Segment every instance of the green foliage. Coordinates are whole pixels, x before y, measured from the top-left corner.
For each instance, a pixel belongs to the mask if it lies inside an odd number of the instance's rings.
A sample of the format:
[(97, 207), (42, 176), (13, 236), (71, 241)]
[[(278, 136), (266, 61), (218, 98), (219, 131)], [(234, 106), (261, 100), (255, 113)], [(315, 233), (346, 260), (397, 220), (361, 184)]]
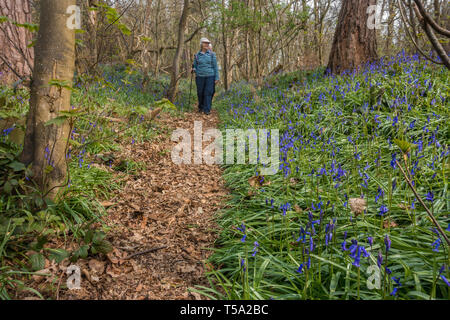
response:
[(9, 22), (18, 27), (23, 28), (24, 28), (32, 33), (37, 32), (39, 29), (39, 25), (31, 23), (20, 23), (16, 22), (5, 16), (0, 16), (0, 24), (4, 23)]
[(80, 245), (78, 249), (73, 252), (70, 256), (70, 261), (75, 262), (79, 259), (86, 259), (89, 255), (90, 252), (93, 255), (100, 253), (103, 254), (107, 254), (113, 250), (111, 243), (105, 239), (106, 235), (103, 231), (97, 231), (90, 229), (84, 232), (83, 241)]
[(31, 170), (24, 165), (23, 163), (19, 162), (18, 155), (19, 155), (15, 148), (13, 144), (9, 142), (0, 142), (0, 190), (2, 194), (20, 193), (25, 191), (26, 177), (32, 176)]
[(100, 9), (102, 9), (102, 14), (103, 12), (106, 16), (108, 23), (115, 26), (125, 35), (130, 35), (131, 33), (130, 29), (124, 24), (120, 21), (121, 16), (119, 14), (116, 9), (116, 8), (110, 6), (104, 3), (98, 3), (97, 6)]

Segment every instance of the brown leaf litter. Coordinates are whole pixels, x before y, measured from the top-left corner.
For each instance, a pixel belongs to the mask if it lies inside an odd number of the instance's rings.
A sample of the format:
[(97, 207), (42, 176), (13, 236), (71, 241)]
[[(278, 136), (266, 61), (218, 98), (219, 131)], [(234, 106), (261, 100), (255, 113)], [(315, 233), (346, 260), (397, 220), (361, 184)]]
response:
[(349, 201), (350, 206), (351, 210), (355, 215), (355, 217), (363, 213), (367, 208), (367, 201), (366, 199), (358, 198), (350, 198)]
[[(112, 199), (102, 202), (109, 212), (104, 222), (111, 227), (108, 240), (113, 244), (114, 250), (107, 255), (99, 255), (75, 263), (82, 269), (81, 289), (67, 290), (63, 284), (55, 295), (60, 299), (205, 299), (201, 295), (189, 292), (189, 288), (199, 285), (209, 286), (205, 274), (204, 262), (212, 252), (211, 250), (218, 235), (218, 227), (214, 221), (214, 215), (221, 206), (228, 193), (224, 186), (221, 169), (218, 165), (175, 165), (171, 159), (171, 150), (174, 145), (166, 131), (150, 141), (139, 145), (123, 145), (121, 153), (117, 158), (125, 158), (145, 163), (147, 167), (137, 175), (131, 175), (122, 190), (118, 191)], [(201, 115), (197, 113), (186, 113), (183, 118), (161, 113), (155, 121), (155, 125), (173, 130), (180, 128), (188, 129), (193, 134), (194, 121), (203, 121), (203, 132), (210, 128), (218, 128), (218, 115), (213, 111), (210, 116)], [(63, 269), (62, 284), (68, 278)], [(68, 268), (66, 262), (63, 268)]]

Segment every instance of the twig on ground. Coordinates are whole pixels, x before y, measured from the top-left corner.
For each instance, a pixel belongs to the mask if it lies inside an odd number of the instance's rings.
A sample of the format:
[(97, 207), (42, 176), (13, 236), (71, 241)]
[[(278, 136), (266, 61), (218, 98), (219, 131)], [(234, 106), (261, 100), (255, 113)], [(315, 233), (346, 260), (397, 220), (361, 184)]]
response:
[(137, 256), (149, 253), (155, 252), (162, 249), (167, 248), (166, 244), (165, 246), (162, 246), (153, 248), (139, 252), (132, 254), (124, 258), (124, 260), (127, 260)]

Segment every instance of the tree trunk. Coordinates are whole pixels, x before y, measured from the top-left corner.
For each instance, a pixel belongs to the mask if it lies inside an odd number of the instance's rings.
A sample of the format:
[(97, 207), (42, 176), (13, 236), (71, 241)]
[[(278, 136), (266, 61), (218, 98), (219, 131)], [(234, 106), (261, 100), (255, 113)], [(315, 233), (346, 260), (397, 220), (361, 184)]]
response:
[(185, 31), (187, 23), (187, 19), (189, 14), (189, 0), (184, 0), (184, 5), (182, 13), (180, 20), (178, 32), (178, 43), (177, 47), (173, 61), (173, 65), (171, 75), (171, 81), (169, 87), (167, 97), (170, 101), (174, 101), (178, 90), (179, 73), (179, 69), (180, 59), (183, 51), (185, 39)]
[(156, 55), (155, 60), (155, 67), (154, 71), (155, 77), (159, 77), (160, 65), (160, 58), (162, 51), (160, 48), (160, 44), (159, 37), (160, 39), (159, 28), (158, 28), (160, 24), (161, 4), (161, 0), (158, 0), (157, 5), (156, 13), (155, 26), (155, 43), (156, 47), (155, 54)]
[(341, 9), (328, 64), (328, 69), (333, 73), (341, 73), (345, 70), (352, 70), (369, 61), (377, 59), (376, 29), (370, 29), (367, 25), (368, 17), (367, 10), (370, 5), (375, 5), (377, 0), (344, 0)]
[(226, 7), (225, 0), (221, 0), (221, 15), (222, 35), (223, 57), (223, 69), (224, 87), (227, 92), (229, 88), (228, 75), (228, 47), (227, 43), (228, 39), (227, 34), (227, 21), (226, 17), (227, 11), (226, 13), (227, 8)]
[(385, 55), (390, 55), (390, 51), (393, 38), (394, 28), (395, 27), (394, 22), (394, 18), (396, 13), (395, 10), (395, 3), (392, 1), (388, 3), (389, 9), (388, 8), (389, 13), (387, 27), (387, 33), (385, 43)]
[[(96, 10), (88, 10), (88, 17), (86, 27), (88, 36), (87, 37), (88, 57), (88, 62), (89, 70), (86, 71), (92, 70), (90, 69), (97, 64), (98, 49), (97, 46), (97, 23), (98, 19)], [(88, 0), (88, 7), (87, 9), (95, 7), (98, 4), (96, 0)]]
[[(15, 26), (9, 22), (5, 23), (0, 23), (0, 46), (1, 50), (0, 57), (0, 84), (5, 84), (13, 82), (21, 78), (25, 78), (31, 76), (33, 64), (33, 48), (27, 47), (31, 43), (32, 37), (31, 32), (24, 28)], [(0, 16), (7, 16), (11, 21), (23, 24), (32, 22), (32, 14), (29, 0), (0, 0)]]
[[(444, 3), (444, 7), (442, 10), (441, 18), (440, 19), (441, 26), (448, 30), (450, 30), (450, 6), (447, 2), (446, 6)], [(443, 44), (445, 51), (447, 54), (450, 53), (450, 38), (449, 40), (448, 38), (444, 40)]]
[[(75, 5), (76, 0), (40, 0), (40, 26), (35, 51), (35, 64), (33, 72), (33, 81), (31, 89), (30, 108), (27, 118), (27, 126), (24, 147), (21, 157), (25, 164), (32, 164), (33, 174), (33, 179), (41, 189), (44, 194), (48, 193), (53, 199), (59, 187), (65, 184), (67, 175), (66, 152), (67, 144), (71, 128), (66, 120), (63, 124), (46, 124), (51, 120), (61, 115), (60, 111), (69, 111), (70, 105), (71, 91), (63, 86), (67, 85), (71, 87), (73, 79), (75, 63), (75, 29), (69, 28), (70, 14), (66, 13), (69, 6)], [(49, 85), (50, 80), (57, 80), (59, 85)]]

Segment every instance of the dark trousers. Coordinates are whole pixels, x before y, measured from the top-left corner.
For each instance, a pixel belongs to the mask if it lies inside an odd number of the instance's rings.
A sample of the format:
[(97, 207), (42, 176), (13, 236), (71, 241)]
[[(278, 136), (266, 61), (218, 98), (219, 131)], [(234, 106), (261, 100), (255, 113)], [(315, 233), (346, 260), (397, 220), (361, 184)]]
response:
[(211, 111), (212, 102), (212, 98), (215, 91), (215, 76), (205, 77), (200, 77), (196, 76), (197, 93), (198, 99), (199, 105), (198, 103), (199, 110), (208, 113)]

